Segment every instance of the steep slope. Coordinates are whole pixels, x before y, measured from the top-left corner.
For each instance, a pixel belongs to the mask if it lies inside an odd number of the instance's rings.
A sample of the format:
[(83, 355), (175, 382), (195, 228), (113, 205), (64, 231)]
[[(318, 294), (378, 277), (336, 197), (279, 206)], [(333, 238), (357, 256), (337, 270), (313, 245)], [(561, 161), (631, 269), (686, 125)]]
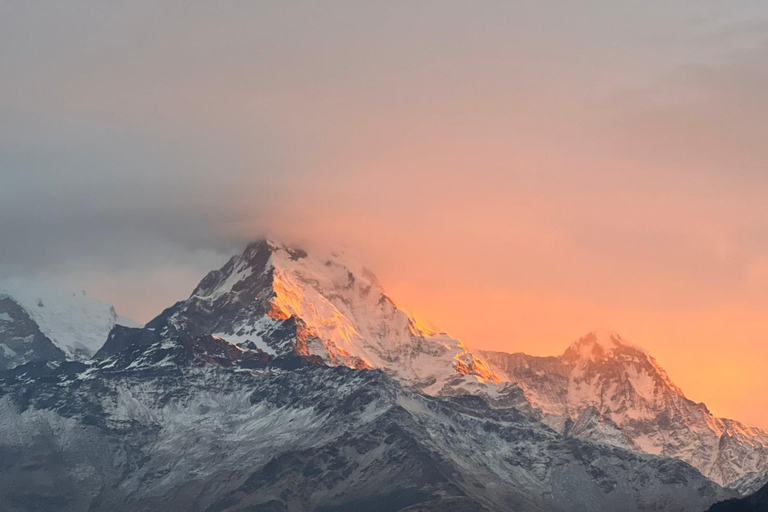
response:
[(768, 485), (768, 467), (767, 467), (761, 471), (749, 473), (729, 485), (730, 488), (735, 490), (743, 496), (747, 496), (753, 494), (763, 487)]
[(27, 362), (38, 361), (61, 361), (65, 359), (65, 353), (41, 332), (39, 327), (19, 304), (9, 297), (0, 295), (0, 370), (14, 367)]
[(31, 361), (45, 360), (86, 359), (94, 355), (105, 341), (110, 330), (117, 324), (137, 326), (132, 320), (118, 316), (112, 306), (87, 296), (84, 292), (70, 292), (59, 290), (34, 282), (14, 279), (0, 282), (0, 368), (8, 368)]
[(371, 271), (346, 260), (336, 253), (308, 252), (267, 241), (250, 244), (243, 254), (233, 257), (224, 267), (207, 275), (187, 300), (178, 303), (147, 325), (158, 331), (171, 328), (198, 335), (205, 334), (217, 336), (237, 344), (249, 343), (273, 355), (297, 354), (320, 356), (327, 364), (362, 369), (378, 368), (408, 385), (430, 394), (454, 394), (496, 389), (485, 384), (501, 382), (482, 360), (477, 358), (459, 341), (423, 326), (402, 310), (387, 296)]
[(731, 483), (748, 473), (768, 467), (768, 434), (760, 429), (746, 426), (734, 420), (714, 417), (704, 405), (687, 399), (653, 357), (641, 348), (631, 344), (615, 333), (593, 332), (576, 341), (559, 357), (535, 357), (522, 354), (483, 352), (483, 356), (499, 374), (518, 384), (533, 407), (541, 411), (543, 421), (562, 433), (605, 442), (637, 451), (678, 458), (689, 463), (720, 484)]
[(220, 338), (174, 333), (132, 340), (131, 331), (125, 331), (118, 352), (100, 362), (31, 363), (0, 374), (0, 482), (0, 501), (8, 512), (55, 510), (66, 512), (125, 512), (139, 510), (147, 512), (326, 511), (374, 510), (566, 512), (621, 510), (698, 511), (730, 495), (681, 461), (636, 454), (618, 448), (565, 437), (511, 409), (493, 409), (477, 397), (430, 398), (405, 387), (381, 372), (318, 365), (319, 359), (293, 355), (274, 358), (261, 351), (234, 346)]

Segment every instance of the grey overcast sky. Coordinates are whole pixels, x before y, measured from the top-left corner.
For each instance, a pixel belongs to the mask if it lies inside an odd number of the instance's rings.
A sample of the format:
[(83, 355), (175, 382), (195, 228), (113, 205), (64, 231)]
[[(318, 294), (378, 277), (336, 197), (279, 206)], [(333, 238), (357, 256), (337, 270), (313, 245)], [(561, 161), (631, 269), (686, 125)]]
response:
[[(340, 245), (376, 269), (396, 300), (474, 345), (490, 348), (554, 354), (586, 330), (607, 325), (650, 349), (683, 387), (721, 412), (768, 425), (768, 418), (747, 411), (743, 404), (768, 391), (764, 368), (768, 330), (768, 2), (743, 0), (424, 2), (198, 2), (0, 1), (0, 277), (23, 275), (82, 289), (115, 304), (120, 312), (144, 321), (189, 293), (199, 279), (249, 240), (267, 233), (283, 240)], [(705, 381), (716, 371), (731, 378), (735, 388), (721, 391)]]

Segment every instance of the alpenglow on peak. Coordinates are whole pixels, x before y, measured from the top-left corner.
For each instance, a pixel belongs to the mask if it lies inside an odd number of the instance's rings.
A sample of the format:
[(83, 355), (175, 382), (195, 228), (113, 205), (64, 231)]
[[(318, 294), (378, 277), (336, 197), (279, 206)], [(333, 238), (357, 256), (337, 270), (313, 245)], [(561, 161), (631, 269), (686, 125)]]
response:
[(482, 390), (487, 383), (497, 383), (501, 380), (460, 341), (423, 325), (397, 306), (385, 292), (372, 271), (337, 252), (318, 250), (309, 251), (268, 240), (261, 240), (248, 245), (242, 254), (234, 256), (221, 269), (209, 272), (187, 300), (178, 303), (150, 323), (153, 328), (173, 327), (198, 335), (207, 334), (217, 336), (237, 345), (248, 344), (275, 356), (292, 353), (320, 357), (326, 364), (347, 366), (360, 369), (380, 369), (409, 385), (430, 394), (451, 393)]

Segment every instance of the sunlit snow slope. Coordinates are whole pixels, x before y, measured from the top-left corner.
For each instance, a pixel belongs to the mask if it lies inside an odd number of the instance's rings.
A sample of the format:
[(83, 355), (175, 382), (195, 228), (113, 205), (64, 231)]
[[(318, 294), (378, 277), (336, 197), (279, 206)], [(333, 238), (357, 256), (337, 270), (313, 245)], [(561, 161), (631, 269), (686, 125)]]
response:
[(501, 381), (482, 360), (476, 357), (459, 341), (445, 334), (423, 326), (396, 305), (386, 294), (372, 272), (364, 267), (346, 260), (339, 253), (307, 252), (268, 241), (261, 241), (249, 245), (242, 255), (235, 256), (221, 269), (207, 275), (187, 300), (177, 304), (147, 326), (155, 328), (174, 327), (196, 334), (211, 334), (237, 344), (250, 344), (273, 355), (295, 354), (318, 356), (328, 364), (363, 369), (381, 369), (406, 384), (429, 394), (476, 391)]
[(704, 474), (722, 484), (728, 484), (749, 473), (768, 467), (768, 434), (759, 428), (748, 427), (737, 421), (714, 417), (704, 404), (690, 401), (650, 354), (615, 333), (596, 331), (576, 341), (560, 357), (536, 357), (518, 353), (482, 352), (498, 374), (522, 386), (528, 401), (541, 412), (543, 421), (562, 433), (609, 443), (642, 452), (675, 457), (690, 463)]

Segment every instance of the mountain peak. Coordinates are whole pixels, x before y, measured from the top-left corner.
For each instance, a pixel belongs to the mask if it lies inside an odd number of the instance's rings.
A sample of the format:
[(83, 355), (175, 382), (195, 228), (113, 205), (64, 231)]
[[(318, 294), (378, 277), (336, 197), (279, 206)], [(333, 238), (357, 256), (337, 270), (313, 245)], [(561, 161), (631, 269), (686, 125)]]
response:
[(347, 285), (348, 279), (352, 276), (356, 279), (365, 281), (372, 286), (378, 289), (382, 288), (378, 280), (372, 271), (340, 251), (318, 246), (307, 248), (297, 245), (286, 243), (269, 238), (263, 238), (248, 244), (242, 254), (233, 258), (239, 262), (241, 267), (249, 266), (254, 267), (265, 267), (276, 270), (290, 269), (305, 272), (309, 271), (315, 274), (324, 275), (337, 274), (343, 285)]
[(302, 249), (288, 245), (271, 238), (261, 238), (249, 243), (246, 247), (242, 254), (243, 258), (248, 259), (260, 253), (274, 253), (278, 251), (284, 251), (293, 255), (295, 259), (306, 257), (307, 253)]
[(152, 326), (168, 325), (196, 335), (214, 335), (238, 345), (250, 342), (271, 355), (295, 354), (320, 357), (328, 364), (370, 369), (379, 368), (406, 383), (430, 393), (438, 393), (445, 389), (482, 386), (487, 382), (498, 382), (498, 377), (459, 341), (416, 320), (392, 301), (372, 272), (340, 252), (314, 247), (308, 251), (263, 238), (248, 245), (242, 254), (234, 256), (223, 267), (208, 274), (187, 300), (178, 304), (152, 322)]
[(588, 333), (571, 344), (563, 355), (569, 359), (590, 360), (590, 361), (607, 359), (621, 352), (639, 352), (647, 356), (648, 352), (641, 347), (625, 340), (621, 335), (614, 331), (603, 329), (599, 329)]
[(541, 411), (543, 422), (562, 433), (599, 441), (642, 452), (679, 458), (691, 464), (712, 480), (725, 485), (752, 471), (759, 471), (768, 465), (768, 433), (727, 419), (714, 417), (705, 405), (689, 400), (655, 359), (645, 350), (629, 342), (616, 332), (600, 330), (588, 333), (570, 345), (563, 355), (558, 357), (538, 357), (522, 354), (484, 353), (497, 374), (520, 386), (532, 407)]
[(135, 321), (118, 315), (112, 305), (90, 297), (83, 290), (75, 292), (58, 288), (46, 282), (16, 278), (0, 281), (0, 299), (4, 304), (0, 309), (0, 349), (3, 353), (0, 359), (0, 367), (12, 363), (17, 364), (36, 359), (32, 353), (22, 356), (31, 348), (24, 341), (29, 335), (47, 341), (69, 359), (86, 359), (92, 356), (106, 340), (110, 330), (116, 325), (139, 326)]

